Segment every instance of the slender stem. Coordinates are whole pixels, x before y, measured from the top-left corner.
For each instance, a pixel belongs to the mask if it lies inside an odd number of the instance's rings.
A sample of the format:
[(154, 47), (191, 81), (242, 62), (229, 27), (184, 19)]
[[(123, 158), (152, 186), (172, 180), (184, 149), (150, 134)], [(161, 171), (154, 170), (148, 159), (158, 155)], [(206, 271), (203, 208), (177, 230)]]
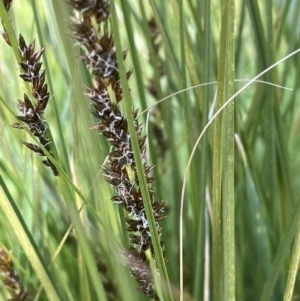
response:
[(148, 187), (145, 176), (139, 148), (134, 125), (132, 115), (132, 107), (125, 67), (123, 61), (123, 56), (120, 35), (118, 29), (119, 25), (115, 5), (115, 1), (111, 0), (111, 12), (116, 48), (119, 70), (122, 83), (122, 88), (125, 105), (125, 115), (127, 119), (135, 161), (138, 173), (138, 177), (144, 205), (152, 239), (155, 256), (160, 274), (161, 274), (163, 283), (163, 295), (165, 301), (172, 300), (172, 295), (167, 272), (162, 251), (159, 237), (157, 231), (149, 194)]

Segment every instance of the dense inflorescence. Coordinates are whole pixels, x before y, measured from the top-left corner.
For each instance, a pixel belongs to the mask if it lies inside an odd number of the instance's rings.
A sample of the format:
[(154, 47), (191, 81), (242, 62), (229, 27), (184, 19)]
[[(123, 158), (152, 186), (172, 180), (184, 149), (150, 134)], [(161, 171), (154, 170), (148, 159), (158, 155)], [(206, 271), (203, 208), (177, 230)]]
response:
[[(15, 128), (24, 129), (26, 126), (34, 136), (38, 137), (39, 141), (47, 151), (51, 154), (50, 147), (50, 140), (45, 135), (47, 128), (43, 119), (41, 119), (49, 99), (49, 94), (47, 90), (47, 85), (45, 82), (45, 71), (40, 72), (41, 64), (40, 59), (45, 49), (44, 47), (38, 51), (34, 53), (35, 45), (34, 40), (28, 47), (26, 44), (22, 36), (20, 34), (19, 41), (19, 47), (23, 61), (20, 65), (25, 72), (19, 75), (23, 80), (32, 83), (32, 93), (37, 102), (38, 103), (34, 106), (26, 94), (24, 94), (24, 100), (21, 100), (16, 104), (22, 115), (16, 117), (24, 123), (16, 123), (13, 125)], [(56, 168), (43, 151), (38, 145), (30, 143), (24, 141), (23, 144), (33, 151), (38, 155), (46, 157), (47, 158), (42, 161), (45, 165), (50, 167), (55, 175), (59, 175)]]
[(0, 247), (0, 276), (5, 286), (11, 290), (13, 295), (13, 298), (6, 300), (9, 301), (28, 301), (32, 300), (28, 291), (25, 290), (19, 278), (19, 277), (14, 269), (14, 265), (12, 261), (10, 256), (2, 249)]
[[(150, 297), (157, 299), (153, 286), (153, 278), (150, 271), (145, 254), (146, 250), (150, 249), (154, 257), (154, 254), (148, 222), (146, 215), (138, 179), (136, 167), (126, 118), (120, 110), (119, 103), (122, 99), (122, 90), (113, 36), (107, 32), (101, 33), (101, 23), (108, 17), (109, 9), (108, 1), (100, 1), (68, 0), (71, 5), (82, 14), (82, 20), (71, 18), (72, 35), (80, 46), (85, 50), (85, 54), (80, 56), (90, 70), (93, 75), (93, 86), (87, 87), (87, 95), (94, 107), (93, 114), (99, 120), (93, 128), (99, 130), (107, 139), (113, 147), (109, 154), (108, 163), (103, 167), (105, 180), (114, 186), (116, 194), (112, 199), (115, 203), (122, 205), (129, 214), (129, 218), (126, 219), (131, 240), (132, 246), (123, 254), (132, 274), (140, 284), (139, 290)], [(162, 232), (158, 222), (163, 219), (163, 201), (155, 201), (152, 186), (153, 179), (149, 174), (153, 167), (146, 164), (145, 155), (145, 143), (146, 137), (142, 135), (142, 126), (137, 119), (137, 111), (133, 110), (132, 114), (143, 164), (153, 211), (159, 236)], [(130, 71), (126, 73), (128, 80), (132, 72)], [(96, 19), (98, 29), (93, 27)], [(125, 60), (126, 51), (123, 55)]]
[(127, 250), (124, 253), (125, 260), (126, 264), (130, 269), (132, 275), (140, 285), (138, 291), (142, 292), (152, 299), (159, 300), (157, 295), (153, 288), (153, 275), (149, 271), (149, 267), (145, 252), (141, 252), (132, 247)]
[[(33, 135), (37, 137), (42, 146), (52, 155), (50, 149), (50, 141), (45, 135), (47, 128), (43, 119), (42, 116), (50, 98), (47, 85), (45, 82), (45, 70), (41, 71), (42, 62), (40, 62), (41, 57), (44, 52), (45, 48), (41, 48), (39, 51), (35, 52), (35, 40), (28, 47), (22, 35), (20, 35), (18, 42), (19, 50), (21, 55), (22, 61), (20, 65), (23, 71), (19, 76), (25, 81), (31, 83), (32, 95), (36, 101), (36, 105), (33, 104), (28, 96), (24, 93), (24, 100), (19, 100), (16, 105), (22, 115), (16, 117), (23, 123), (17, 123), (13, 124), (13, 127), (20, 129), (28, 128)], [(57, 176), (58, 172), (56, 168), (41, 148), (40, 146), (23, 141), (23, 144), (27, 146), (31, 150), (40, 156), (46, 157), (42, 162), (47, 166), (51, 168), (55, 176)], [(7, 43), (11, 46), (9, 38), (4, 28), (2, 35)], [(5, 0), (4, 3), (7, 10), (10, 8), (12, 1)]]

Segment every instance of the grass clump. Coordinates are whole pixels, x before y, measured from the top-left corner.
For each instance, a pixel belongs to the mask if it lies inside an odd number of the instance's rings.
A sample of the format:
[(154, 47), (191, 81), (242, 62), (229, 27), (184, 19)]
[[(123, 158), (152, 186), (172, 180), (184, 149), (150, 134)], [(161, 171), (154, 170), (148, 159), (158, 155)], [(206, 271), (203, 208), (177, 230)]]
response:
[(12, 1), (0, 0), (0, 16), (3, 26), (0, 57), (0, 244), (1, 248), (0, 257), (1, 263), (0, 299), (16, 298), (35, 301), (148, 300), (263, 301), (292, 300), (298, 298), (299, 224), (299, 134), (299, 39), (295, 30), (299, 25), (297, 1), (275, 2), (241, 1), (73, 0)]

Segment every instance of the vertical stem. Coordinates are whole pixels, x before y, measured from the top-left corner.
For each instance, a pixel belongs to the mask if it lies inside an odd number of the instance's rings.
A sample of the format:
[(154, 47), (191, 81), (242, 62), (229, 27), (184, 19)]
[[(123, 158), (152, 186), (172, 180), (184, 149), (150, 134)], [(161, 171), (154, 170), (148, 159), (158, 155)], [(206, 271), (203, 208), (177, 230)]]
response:
[[(224, 165), (223, 184), (224, 182), (223, 193), (223, 225), (223, 248), (224, 272), (223, 276), (224, 298), (225, 301), (235, 301), (235, 247), (234, 214), (234, 101), (232, 101), (224, 111), (223, 135), (224, 141), (224, 155), (223, 159)], [(224, 27), (226, 39), (226, 50), (221, 48), (221, 52), (225, 54), (225, 68), (224, 79), (225, 87), (224, 91), (225, 101), (234, 94), (234, 8), (235, 10), (234, 0), (230, 0), (223, 3), (222, 11), (225, 13), (222, 17), (222, 23)]]
[[(232, 101), (221, 115), (217, 118), (214, 131), (214, 148), (213, 177), (213, 282), (214, 300), (226, 300), (231, 301), (235, 300), (235, 283), (234, 220), (234, 104)], [(220, 47), (218, 70), (218, 81), (217, 108), (219, 108), (230, 96), (234, 94), (234, 10), (234, 0), (222, 1), (222, 13)], [(221, 257), (223, 254), (223, 263)]]
[[(205, 191), (207, 183), (208, 149), (208, 139), (206, 134), (203, 138), (203, 142), (200, 153), (200, 171), (199, 175), (200, 177), (198, 186), (200, 199), (200, 205), (197, 214), (199, 216), (196, 228), (198, 232), (197, 236), (196, 250), (195, 254), (199, 254), (196, 257), (194, 282), (193, 289), (193, 296), (199, 300), (203, 297), (204, 300), (205, 289), (209, 290), (209, 276), (206, 280), (204, 275), (205, 265), (208, 264), (208, 272), (210, 269), (210, 264), (209, 259), (206, 263), (203, 259), (206, 255), (204, 253), (206, 246), (209, 223), (205, 221)], [(199, 1), (197, 11), (201, 14), (201, 18), (203, 18), (203, 39), (200, 39), (200, 33), (196, 34), (199, 38), (197, 42), (197, 48), (200, 53), (201, 49), (201, 45), (203, 44), (203, 82), (210, 82), (211, 80), (212, 61), (211, 46), (211, 35), (210, 4), (211, 6), (210, 0), (204, 0), (200, 8), (200, 4)], [(208, 116), (210, 95), (209, 91), (212, 90), (207, 86), (203, 86), (203, 102), (201, 117), (201, 129), (204, 128), (208, 120)], [(205, 281), (208, 284), (205, 288)]]

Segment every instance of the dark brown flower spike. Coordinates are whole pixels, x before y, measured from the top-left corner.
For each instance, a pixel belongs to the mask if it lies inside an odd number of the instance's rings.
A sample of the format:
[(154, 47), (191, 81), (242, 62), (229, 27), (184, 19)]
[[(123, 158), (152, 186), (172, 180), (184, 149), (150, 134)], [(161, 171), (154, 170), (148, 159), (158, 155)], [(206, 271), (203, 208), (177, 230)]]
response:
[[(41, 144), (51, 155), (50, 144), (50, 140), (45, 135), (47, 128), (43, 119), (42, 116), (49, 100), (50, 95), (48, 91), (47, 85), (45, 82), (45, 71), (41, 71), (42, 64), (40, 61), (42, 55), (45, 50), (45, 47), (41, 48), (39, 51), (35, 52), (35, 40), (27, 46), (24, 38), (20, 34), (19, 41), (19, 48), (23, 62), (20, 64), (24, 72), (19, 75), (23, 80), (31, 83), (32, 87), (32, 94), (35, 99), (37, 104), (33, 105), (28, 96), (24, 93), (24, 101), (20, 100), (17, 104), (18, 109), (23, 114), (16, 117), (23, 123), (15, 123), (13, 126), (20, 129), (28, 128), (32, 134), (38, 138)], [(22, 143), (38, 155), (46, 157), (46, 159), (42, 161), (45, 165), (51, 168), (55, 176), (57, 176), (58, 172), (56, 168), (41, 148), (37, 145), (30, 143), (24, 142)]]
[[(139, 290), (151, 298), (158, 299), (153, 286), (153, 279), (145, 253), (149, 248), (154, 259), (155, 258), (148, 221), (146, 216), (135, 163), (127, 121), (118, 104), (123, 99), (122, 90), (113, 36), (107, 32), (101, 33), (101, 22), (107, 18), (109, 11), (108, 1), (81, 1), (69, 0), (68, 2), (78, 11), (82, 13), (82, 20), (71, 18), (72, 35), (77, 42), (85, 51), (80, 57), (90, 70), (93, 77), (93, 86), (89, 86), (86, 93), (94, 108), (92, 113), (99, 121), (92, 127), (102, 133), (113, 147), (108, 156), (108, 163), (103, 168), (105, 180), (115, 188), (116, 195), (111, 199), (116, 203), (121, 205), (128, 213), (127, 223), (132, 245), (123, 255), (131, 273), (139, 283)], [(164, 202), (155, 200), (152, 185), (154, 178), (149, 175), (153, 166), (147, 165), (145, 157), (145, 146), (146, 136), (142, 136), (142, 127), (137, 118), (137, 110), (133, 110), (132, 114), (143, 164), (154, 216), (159, 236), (162, 230), (159, 223), (163, 218), (163, 208)], [(105, 18), (98, 18), (100, 12), (105, 12)], [(133, 71), (127, 71), (128, 80)], [(98, 23), (95, 29), (93, 16)], [(123, 51), (124, 60), (128, 51)]]
[(151, 298), (155, 300), (159, 300), (158, 297), (153, 288), (153, 276), (150, 270), (145, 253), (144, 252), (140, 252), (134, 248), (131, 248), (124, 252), (124, 255), (126, 263), (130, 270), (132, 275), (140, 285), (138, 289), (138, 291), (139, 291)]
[[(20, 76), (23, 80), (30, 83), (32, 95), (35, 100), (35, 104), (33, 104), (28, 96), (24, 93), (24, 100), (19, 100), (16, 106), (22, 114), (16, 117), (22, 122), (13, 124), (13, 127), (20, 129), (28, 128), (33, 135), (37, 137), (42, 146), (51, 154), (50, 145), (50, 141), (46, 136), (47, 127), (44, 120), (42, 118), (50, 97), (47, 85), (45, 82), (45, 71), (41, 69), (42, 65), (41, 58), (45, 50), (45, 46), (35, 52), (35, 40), (27, 46), (27, 45), (22, 35), (20, 35), (18, 40), (19, 50), (21, 55), (22, 61), (20, 65), (22, 69)], [(31, 143), (23, 142), (28, 148), (37, 154), (46, 158), (42, 161), (45, 165), (51, 168), (55, 176), (58, 176), (58, 171), (54, 165), (43, 151), (40, 146)], [(5, 0), (4, 3), (7, 10), (10, 8), (12, 1)], [(9, 39), (5, 31), (3, 37), (10, 46)]]
[(18, 275), (14, 269), (14, 265), (12, 261), (10, 256), (2, 249), (0, 247), (0, 277), (6, 287), (12, 292), (13, 298), (6, 300), (7, 301), (30, 301), (32, 300), (28, 291), (26, 291), (21, 282)]

